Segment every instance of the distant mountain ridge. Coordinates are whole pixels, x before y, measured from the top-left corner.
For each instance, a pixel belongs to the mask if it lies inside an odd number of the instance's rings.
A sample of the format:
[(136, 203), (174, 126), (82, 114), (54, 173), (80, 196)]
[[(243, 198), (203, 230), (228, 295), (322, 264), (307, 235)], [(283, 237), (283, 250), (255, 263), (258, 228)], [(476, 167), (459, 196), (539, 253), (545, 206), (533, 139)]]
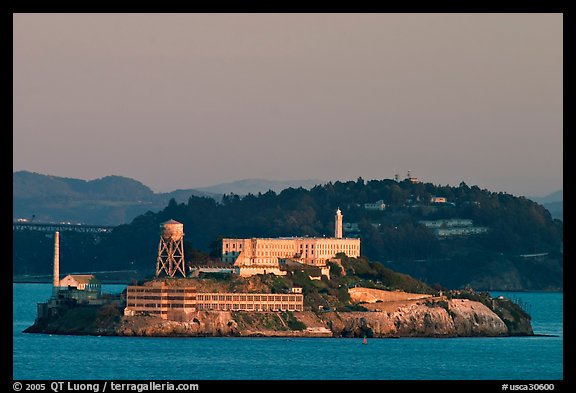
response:
[(277, 180), (255, 179), (245, 179), (241, 180), (204, 187), (196, 188), (196, 190), (213, 193), (226, 194), (232, 193), (243, 196), (249, 194), (249, 193), (256, 194), (260, 192), (264, 193), (270, 190), (278, 193), (287, 188), (299, 188), (310, 189), (317, 185), (321, 185), (327, 182), (317, 179), (291, 180)]
[(527, 198), (535, 202), (542, 204), (558, 202), (562, 202), (563, 200), (563, 189), (561, 189), (554, 192), (543, 197), (536, 197), (532, 196)]
[(213, 198), (219, 200), (223, 195), (191, 189), (174, 191), (166, 193), (155, 193), (147, 186), (136, 180), (126, 177), (113, 175), (93, 180), (87, 180), (46, 175), (27, 171), (13, 172), (13, 218), (32, 219), (43, 222), (73, 222), (104, 225), (118, 225), (128, 223), (134, 218), (148, 211), (159, 211), (167, 205), (170, 199), (174, 198), (179, 203), (186, 202), (190, 196), (200, 196)]
[(558, 219), (563, 220), (563, 188), (543, 197), (527, 197), (531, 200), (542, 205), (551, 213), (552, 217)]
[(23, 171), (13, 173), (13, 197), (26, 199), (35, 198), (58, 197), (99, 197), (117, 199), (125, 199), (130, 200), (134, 199), (151, 198), (154, 194), (152, 190), (140, 182), (130, 178), (119, 176), (107, 176), (99, 179), (91, 180), (86, 180), (45, 175), (38, 173)]
[(158, 211), (164, 209), (172, 197), (178, 203), (186, 203), (191, 196), (210, 197), (220, 202), (223, 194), (233, 194), (242, 195), (264, 193), (270, 190), (278, 193), (289, 187), (310, 189), (318, 184), (322, 184), (321, 180), (313, 179), (284, 181), (280, 180), (248, 179), (193, 189), (179, 189), (164, 193), (154, 193), (150, 188), (139, 181), (123, 176), (112, 175), (92, 180), (62, 177), (27, 171), (13, 172), (13, 219), (33, 219), (42, 222), (72, 222), (101, 225), (117, 225), (129, 223), (134, 218), (148, 211)]

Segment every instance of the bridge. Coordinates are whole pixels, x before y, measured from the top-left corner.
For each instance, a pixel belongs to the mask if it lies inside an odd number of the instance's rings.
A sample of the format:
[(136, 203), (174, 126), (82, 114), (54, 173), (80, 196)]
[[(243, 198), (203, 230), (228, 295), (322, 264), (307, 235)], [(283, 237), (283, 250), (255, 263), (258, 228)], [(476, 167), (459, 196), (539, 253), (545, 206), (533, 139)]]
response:
[(94, 233), (99, 234), (111, 232), (116, 226), (91, 225), (64, 223), (51, 223), (29, 222), (13, 222), (13, 231), (34, 231), (53, 232), (57, 231), (61, 232), (68, 231), (72, 231), (84, 233)]

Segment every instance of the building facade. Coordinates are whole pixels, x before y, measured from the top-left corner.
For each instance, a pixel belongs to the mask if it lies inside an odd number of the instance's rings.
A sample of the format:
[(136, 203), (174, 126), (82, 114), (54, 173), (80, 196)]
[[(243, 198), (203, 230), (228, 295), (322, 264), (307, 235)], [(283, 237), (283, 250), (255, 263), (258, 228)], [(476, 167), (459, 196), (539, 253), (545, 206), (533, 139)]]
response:
[(181, 317), (175, 317), (179, 314), (184, 314), (195, 310), (197, 293), (194, 287), (184, 287), (168, 286), (163, 283), (162, 284), (147, 286), (127, 286), (126, 299), (125, 315), (132, 316), (145, 314), (159, 317), (165, 319), (184, 319)]
[(82, 291), (88, 291), (97, 292), (99, 295), (101, 291), (101, 283), (94, 275), (88, 274), (74, 274), (70, 275), (66, 275), (63, 279), (59, 281), (59, 288), (75, 288)]
[(295, 237), (291, 238), (266, 238), (234, 239), (226, 238), (222, 240), (222, 261), (232, 263), (236, 266), (246, 266), (277, 267), (280, 259), (292, 259), (302, 263), (317, 266), (324, 266), (327, 259), (333, 258), (339, 253), (343, 253), (350, 257), (358, 257), (360, 253), (360, 238), (320, 238)]
[(350, 257), (360, 257), (360, 238), (342, 238), (343, 216), (339, 208), (335, 216), (335, 232), (334, 237), (293, 237), (271, 238), (223, 238), (222, 243), (222, 262), (233, 264), (239, 276), (251, 276), (257, 274), (268, 274), (283, 275), (287, 273), (281, 269), (281, 262), (288, 259), (296, 261), (301, 263), (320, 267), (322, 275), (329, 276), (329, 269), (326, 264), (326, 260), (333, 258), (339, 253), (343, 253)]
[(184, 321), (189, 320), (191, 313), (198, 311), (252, 311), (256, 312), (271, 311), (303, 311), (303, 297), (302, 293), (279, 294), (257, 293), (197, 293), (195, 287), (188, 287), (168, 286), (161, 282), (155, 285), (143, 286), (127, 286), (126, 305), (124, 312), (126, 316), (149, 315), (155, 316), (165, 319)]

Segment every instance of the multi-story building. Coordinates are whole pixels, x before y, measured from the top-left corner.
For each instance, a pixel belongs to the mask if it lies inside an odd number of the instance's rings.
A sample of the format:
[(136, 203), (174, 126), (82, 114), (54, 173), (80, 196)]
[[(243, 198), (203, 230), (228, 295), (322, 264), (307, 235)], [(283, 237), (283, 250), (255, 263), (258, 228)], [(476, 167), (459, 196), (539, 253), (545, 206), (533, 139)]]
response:
[(126, 316), (149, 315), (167, 319), (185, 321), (190, 319), (190, 315), (197, 311), (303, 311), (303, 295), (299, 293), (279, 294), (257, 293), (197, 293), (194, 286), (170, 286), (161, 281), (142, 286), (127, 286), (126, 305), (124, 312)]
[(238, 272), (242, 276), (271, 273), (283, 276), (287, 272), (280, 270), (280, 261), (288, 259), (294, 260), (306, 264), (320, 267), (323, 275), (329, 275), (329, 270), (326, 264), (326, 260), (333, 258), (339, 253), (343, 253), (350, 257), (360, 257), (360, 238), (342, 238), (342, 214), (338, 208), (335, 218), (335, 237), (294, 237), (272, 238), (250, 238), (246, 239), (234, 238), (226, 238), (222, 240), (222, 261), (234, 264)]

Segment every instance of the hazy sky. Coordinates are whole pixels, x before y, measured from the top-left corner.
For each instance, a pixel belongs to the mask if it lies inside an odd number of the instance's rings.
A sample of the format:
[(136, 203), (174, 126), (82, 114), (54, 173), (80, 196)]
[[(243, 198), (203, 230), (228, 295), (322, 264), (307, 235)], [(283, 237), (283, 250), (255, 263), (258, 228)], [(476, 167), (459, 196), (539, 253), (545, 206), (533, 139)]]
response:
[(15, 14), (13, 45), (13, 169), (89, 180), (113, 174), (135, 178), (159, 192), (204, 186), (245, 178), (350, 180), (391, 178), (398, 172), (403, 178), (408, 170), (427, 183), (457, 185), (461, 181), (494, 191), (504, 191), (517, 195), (544, 195), (563, 187), (563, 65), (562, 14)]

